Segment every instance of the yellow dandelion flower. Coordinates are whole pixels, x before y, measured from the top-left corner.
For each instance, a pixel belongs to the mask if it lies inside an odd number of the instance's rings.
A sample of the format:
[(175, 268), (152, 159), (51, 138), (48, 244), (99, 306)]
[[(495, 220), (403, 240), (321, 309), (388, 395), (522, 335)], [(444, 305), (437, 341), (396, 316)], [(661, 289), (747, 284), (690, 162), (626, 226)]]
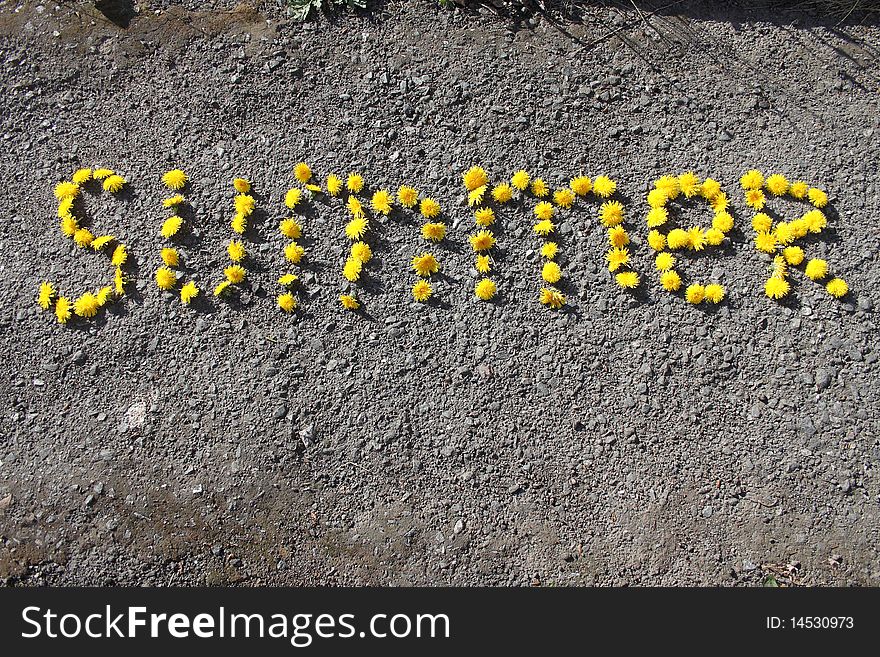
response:
[(621, 225), (608, 230), (608, 236), (611, 246), (616, 247), (621, 247), (629, 244), (630, 240), (627, 232)]
[(662, 251), (666, 246), (666, 237), (657, 230), (651, 230), (648, 234), (648, 243), (651, 248), (656, 251)]
[(540, 220), (548, 220), (552, 218), (554, 214), (554, 208), (552, 204), (543, 200), (537, 204), (534, 209), (534, 215)]
[(760, 190), (764, 184), (764, 178), (761, 172), (755, 169), (751, 169), (740, 178), (740, 183), (743, 190)]
[(557, 290), (552, 288), (541, 288), (539, 295), (540, 303), (549, 307), (552, 309), (560, 309), (565, 303), (565, 298), (563, 294)]
[(234, 189), (239, 193), (243, 194), (248, 193), (251, 189), (251, 183), (247, 179), (239, 177), (235, 177), (232, 182)]
[(701, 189), (700, 181), (694, 172), (690, 171), (678, 176), (678, 184), (681, 191), (686, 198), (692, 198), (700, 193)]
[(495, 201), (502, 204), (509, 202), (512, 198), (513, 194), (513, 190), (510, 184), (503, 182), (494, 186), (492, 190), (492, 196)]
[(55, 306), (55, 314), (58, 322), (65, 325), (70, 319), (72, 315), (70, 302), (67, 298), (62, 296), (57, 299)]
[(255, 200), (251, 195), (245, 194), (239, 194), (234, 197), (234, 205), (236, 213), (248, 216), (252, 213), (255, 207)]
[(279, 224), (279, 232), (286, 237), (290, 239), (299, 239), (302, 235), (302, 226), (295, 218), (285, 218)]
[(849, 291), (848, 285), (842, 278), (832, 278), (826, 285), (826, 289), (828, 293), (837, 298), (840, 298), (846, 295)]
[(663, 271), (661, 275), (661, 284), (666, 291), (673, 292), (678, 291), (682, 284), (681, 276), (674, 270)]
[(96, 168), (93, 172), (93, 178), (97, 180), (103, 180), (110, 176), (114, 174), (114, 170), (107, 168)]
[(700, 187), (700, 195), (704, 198), (710, 201), (721, 192), (721, 186), (718, 181), (710, 178), (706, 178)]
[(412, 286), (412, 297), (418, 302), (425, 302), (432, 296), (433, 292), (432, 286), (427, 281), (420, 279)]
[(346, 226), (345, 229), (346, 236), (351, 240), (360, 240), (365, 235), (368, 228), (368, 220), (362, 217), (356, 218), (350, 220)]
[(786, 262), (790, 265), (796, 266), (802, 263), (805, 257), (803, 249), (797, 246), (791, 246), (783, 249), (783, 256)]
[(721, 245), (725, 238), (724, 232), (718, 229), (713, 227), (705, 232), (705, 238), (707, 243), (712, 246), (716, 246)]
[(278, 284), (283, 286), (288, 287), (296, 283), (299, 279), (294, 273), (288, 273), (281, 276), (278, 280)]
[(525, 191), (530, 182), (530, 175), (524, 170), (516, 171), (511, 178), (511, 185), (520, 191)]
[(822, 208), (826, 206), (828, 202), (828, 195), (822, 190), (811, 186), (808, 190), (807, 195), (809, 202), (817, 208)]
[(656, 228), (662, 226), (668, 221), (669, 215), (668, 210), (664, 207), (653, 207), (648, 213), (646, 217), (646, 223), (649, 228)]
[(344, 309), (350, 310), (354, 311), (360, 309), (360, 304), (354, 296), (350, 295), (340, 295), (339, 298), (340, 302)]
[(495, 296), (497, 289), (496, 284), (490, 278), (483, 278), (476, 283), (475, 288), (475, 294), (480, 300), (489, 301)]
[(320, 185), (316, 184), (313, 184), (309, 183), (311, 184), (306, 184), (305, 186), (307, 190), (313, 193), (318, 193), (322, 192), (322, 189)]
[(621, 268), (623, 266), (629, 264), (629, 251), (625, 248), (611, 248), (606, 254), (606, 259), (608, 263), (608, 267), (609, 271), (614, 272)]
[(77, 220), (71, 216), (67, 216), (69, 217), (62, 218), (60, 225), (61, 232), (66, 235), (71, 237), (75, 234), (79, 227)]
[(227, 280), (232, 284), (240, 284), (246, 277), (246, 271), (242, 266), (235, 264), (224, 269), (224, 274)]
[(175, 208), (184, 203), (185, 199), (183, 195), (178, 194), (173, 196), (165, 198), (162, 202), (163, 207), (168, 208)]
[(490, 272), (491, 267), (491, 263), (489, 255), (477, 255), (475, 261), (475, 268), (477, 272), (485, 274)]
[(782, 245), (789, 245), (795, 238), (794, 231), (790, 223), (784, 222), (779, 222), (776, 226), (774, 233), (777, 239), (777, 242)]
[(473, 166), (468, 171), (463, 174), (463, 179), (464, 185), (469, 192), (488, 184), (488, 175), (484, 169), (478, 166)]
[(676, 250), (690, 247), (691, 242), (690, 241), (691, 237), (689, 232), (678, 228), (675, 228), (668, 233), (667, 238), (667, 244), (670, 249)]
[(814, 281), (818, 281), (826, 277), (828, 270), (828, 265), (826, 261), (821, 259), (812, 259), (808, 261), (805, 270), (807, 277)]
[(475, 223), (479, 226), (488, 226), (495, 222), (495, 214), (493, 209), (489, 207), (485, 207), (476, 210), (474, 214)]
[(752, 220), (752, 227), (754, 231), (759, 233), (764, 232), (770, 232), (772, 227), (772, 218), (765, 213), (756, 213)]
[(173, 248), (168, 247), (161, 249), (161, 258), (165, 265), (170, 267), (174, 267), (178, 266), (179, 262), (179, 254), (177, 250)]
[(343, 276), (351, 282), (356, 282), (359, 280), (363, 267), (362, 261), (349, 257), (346, 261), (343, 270)]
[(126, 180), (122, 176), (114, 174), (105, 178), (102, 185), (104, 190), (113, 193), (119, 192), (126, 183)]
[(285, 258), (292, 263), (297, 264), (301, 261), (305, 253), (305, 249), (300, 245), (295, 242), (291, 242), (285, 247), (284, 252)]
[(436, 242), (443, 240), (446, 234), (446, 225), (441, 222), (429, 222), (422, 225), (421, 232), (423, 239)]
[[(237, 240), (232, 240), (228, 245), (227, 250), (229, 257), (233, 262), (238, 263), (242, 262), (246, 256), (246, 251), (242, 242)], [(170, 262), (165, 264), (171, 264)]]
[(685, 295), (687, 301), (692, 304), (700, 304), (705, 298), (705, 287), (700, 284), (691, 284), (686, 288)]
[(601, 204), (599, 212), (600, 223), (604, 226), (610, 228), (618, 225), (623, 222), (624, 216), (624, 211), (623, 204), (618, 201), (606, 201)]
[(692, 227), (687, 231), (689, 240), (688, 248), (697, 251), (701, 251), (705, 248), (707, 241), (704, 230), (700, 227)]
[(616, 190), (616, 182), (607, 176), (601, 175), (596, 177), (593, 183), (593, 190), (595, 194), (601, 198), (607, 198), (614, 194)]
[(713, 217), (712, 227), (720, 231), (725, 234), (732, 230), (734, 223), (734, 219), (732, 215), (725, 211), (721, 211)]
[(72, 211), (73, 207), (74, 199), (73, 197), (67, 197), (60, 200), (58, 207), (57, 216), (62, 219), (72, 216)]
[(475, 252), (487, 251), (493, 247), (496, 241), (491, 231), (483, 230), (469, 237), (470, 244)]
[(788, 191), (791, 196), (797, 199), (802, 199), (806, 197), (808, 192), (809, 186), (806, 182), (802, 181), (794, 181), (790, 186)]
[(359, 220), (365, 218), (365, 213), (363, 209), (363, 206), (360, 200), (354, 196), (349, 196), (346, 206), (353, 218)]
[(177, 282), (177, 278), (175, 272), (166, 267), (160, 267), (155, 274), (155, 280), (158, 288), (162, 290), (168, 290), (174, 287)]
[(369, 262), (373, 254), (370, 246), (366, 242), (357, 241), (352, 244), (350, 252), (350, 257), (364, 263)]
[(571, 179), (568, 186), (579, 196), (586, 196), (592, 189), (592, 182), (590, 178), (586, 176), (578, 176)]
[(74, 184), (80, 185), (89, 181), (92, 177), (92, 172), (91, 168), (80, 168), (75, 171), (71, 179)]
[(297, 303), (295, 297), (290, 293), (283, 293), (277, 296), (277, 303), (280, 309), (288, 313), (292, 312), (297, 307)]
[(295, 165), (294, 170), (294, 174), (297, 180), (304, 184), (309, 182), (312, 176), (312, 172), (310, 168), (305, 162), (300, 162)]
[(39, 306), (44, 310), (48, 310), (52, 302), (56, 295), (56, 290), (52, 283), (45, 280), (40, 286), (39, 290), (38, 301)]
[(105, 286), (98, 290), (95, 296), (97, 300), (99, 307), (103, 307), (109, 302), (113, 300), (114, 294), (113, 288)]
[(557, 263), (551, 260), (544, 264), (542, 270), (542, 279), (550, 283), (557, 283), (562, 277), (561, 269)]
[(746, 191), (746, 204), (755, 209), (760, 210), (764, 208), (766, 199), (764, 192), (760, 189), (752, 189)]
[(247, 220), (246, 215), (240, 213), (236, 213), (230, 223), (230, 226), (233, 231), (239, 234), (243, 234), (246, 230), (247, 226)]
[(705, 286), (705, 300), (714, 304), (719, 304), (725, 297), (726, 291), (723, 285), (713, 283)]
[(667, 252), (660, 252), (655, 259), (655, 268), (659, 271), (668, 271), (673, 268), (676, 260), (675, 256)]
[(819, 210), (813, 210), (806, 213), (802, 218), (810, 233), (820, 233), (827, 225), (827, 217)]
[(648, 192), (647, 199), (648, 205), (652, 208), (662, 208), (667, 204), (669, 197), (665, 189), (655, 188)]
[(95, 297), (97, 301), (99, 308), (105, 306), (108, 302), (112, 301), (114, 297), (114, 293), (112, 287), (106, 286), (101, 288), (96, 292)]
[(765, 182), (766, 189), (772, 194), (776, 196), (781, 196), (787, 193), (789, 188), (789, 183), (786, 177), (780, 174), (773, 174), (768, 176)]
[(117, 267), (114, 274), (114, 288), (116, 293), (120, 295), (124, 294), (124, 287), (127, 281), (121, 268)]
[(418, 198), (419, 194), (418, 190), (413, 187), (404, 185), (398, 188), (397, 197), (399, 203), (408, 208), (414, 208), (418, 202)]
[(354, 193), (359, 193), (363, 188), (364, 184), (364, 180), (362, 175), (358, 173), (350, 173), (347, 177), (346, 186), (349, 192)]
[(161, 228), (161, 234), (165, 239), (170, 238), (178, 233), (183, 223), (183, 220), (180, 216), (174, 215), (165, 220)]
[(539, 198), (545, 198), (549, 193), (549, 189), (545, 181), (541, 178), (535, 178), (530, 185), (530, 190), (533, 195)]
[(115, 240), (115, 237), (112, 235), (105, 235), (94, 238), (91, 244), (91, 248), (96, 251), (101, 250)]
[(101, 305), (97, 297), (90, 292), (86, 292), (79, 297), (74, 303), (74, 310), (77, 315), (86, 318), (94, 317), (97, 313)]
[(724, 192), (719, 192), (714, 198), (710, 200), (710, 204), (715, 213), (719, 213), (726, 210), (729, 206), (729, 200), (727, 196)]
[(540, 253), (542, 257), (549, 259), (555, 258), (558, 252), (558, 243), (550, 241), (544, 243), (541, 248)]
[(89, 246), (92, 242), (94, 238), (93, 234), (89, 230), (85, 228), (80, 228), (75, 231), (73, 238), (74, 242), (80, 247), (84, 247)]
[(413, 258), (411, 262), (414, 271), (420, 276), (426, 277), (436, 273), (439, 271), (439, 264), (435, 257), (431, 254), (424, 251), (422, 254)]
[(69, 181), (64, 181), (57, 183), (54, 189), (55, 198), (60, 201), (69, 198), (74, 198), (79, 194), (80, 190), (78, 185)]
[(219, 297), (225, 293), (229, 289), (231, 285), (230, 281), (224, 280), (216, 286), (213, 292), (215, 297)]
[(183, 285), (180, 292), (180, 297), (183, 304), (189, 305), (193, 299), (197, 297), (199, 293), (199, 289), (194, 282), (190, 281)]
[(120, 267), (128, 261), (128, 249), (125, 248), (125, 244), (117, 244), (115, 249), (113, 249), (113, 255), (110, 256), (110, 262), (117, 267)]
[(790, 285), (788, 281), (783, 278), (775, 277), (770, 277), (765, 284), (765, 293), (767, 297), (778, 300), (787, 295), (790, 289)]
[(188, 177), (186, 173), (180, 169), (172, 169), (162, 175), (162, 183), (168, 188), (172, 190), (178, 190), (184, 187), (188, 179)]
[(392, 208), (391, 204), (392, 198), (391, 194), (388, 190), (380, 189), (374, 193), (371, 199), (371, 205), (374, 210), (379, 213), (387, 216), (391, 212)]
[(793, 221), (789, 224), (793, 237), (796, 239), (804, 237), (809, 231), (809, 226), (807, 222), (802, 218)]
[(553, 199), (554, 203), (563, 208), (568, 209), (572, 207), (575, 201), (575, 194), (570, 188), (560, 188), (553, 192)]
[(777, 238), (773, 233), (767, 232), (758, 232), (755, 237), (755, 246), (758, 251), (769, 253), (775, 252), (777, 245)]
[(295, 209), (301, 200), (302, 196), (302, 191), (298, 188), (289, 188), (285, 195), (285, 204), (287, 208), (292, 210)]
[(678, 176), (665, 175), (654, 181), (655, 188), (664, 192), (669, 199), (675, 199), (680, 194), (681, 190)]
[(771, 268), (773, 272), (772, 276), (779, 278), (785, 278), (788, 272), (787, 267), (787, 263), (783, 256), (778, 255), (774, 257), (774, 259)]
[(434, 198), (428, 197), (422, 199), (419, 206), (419, 210), (422, 216), (428, 219), (436, 218), (440, 213), (441, 209), (440, 205)]
[(543, 220), (537, 223), (532, 227), (535, 233), (542, 236), (546, 236), (550, 234), (555, 231), (555, 225), (551, 220), (547, 219), (548, 220)]
[(619, 287), (626, 289), (633, 289), (639, 286), (640, 279), (637, 273), (632, 271), (617, 273), (615, 279)]
[(341, 191), (343, 187), (343, 183), (340, 177), (335, 174), (330, 173), (327, 177), (326, 182), (327, 191), (329, 195), (334, 196), (338, 196)]
[(468, 197), (468, 205), (471, 206), (478, 205), (482, 203), (485, 194), (487, 190), (487, 186), (483, 185), (469, 192)]

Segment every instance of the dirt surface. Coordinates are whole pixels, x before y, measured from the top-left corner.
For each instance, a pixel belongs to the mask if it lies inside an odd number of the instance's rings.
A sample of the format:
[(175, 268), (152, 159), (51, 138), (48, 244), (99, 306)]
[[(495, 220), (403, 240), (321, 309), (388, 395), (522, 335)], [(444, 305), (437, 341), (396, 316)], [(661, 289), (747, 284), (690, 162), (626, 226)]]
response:
[[(109, 22), (88, 3), (1, 3), (4, 220), (0, 226), (0, 330), (0, 581), (10, 584), (760, 585), (770, 575), (782, 583), (880, 585), (879, 379), (875, 299), (879, 285), (879, 27), (853, 17), (841, 25), (804, 14), (681, 2), (657, 12), (647, 3), (581, 7), (575, 17), (439, 9), (429, 2), (393, 2), (300, 25), (278, 5), (237, 6), (221, 2), (143, 3), (125, 30)], [(556, 313), (539, 305), (540, 265), (529, 204), (500, 213), (496, 304), (477, 301), (461, 172), (482, 163), (496, 181), (523, 166), (558, 186), (577, 173), (612, 175), (626, 204), (635, 267), (646, 281), (635, 295), (618, 291), (604, 264), (605, 238), (592, 201), (562, 216), (559, 231), (568, 307)], [(295, 163), (304, 159), (318, 173), (361, 171), (372, 188), (410, 183), (441, 200), (450, 238), (435, 249), (443, 267), (432, 304), (412, 302), (410, 258), (424, 248), (415, 216), (397, 211), (376, 224), (362, 315), (339, 309), (346, 214), (338, 202), (314, 201), (305, 212), (307, 259), (298, 315), (286, 317), (275, 305), (285, 240), (275, 229)], [(738, 221), (729, 244), (684, 264), (685, 277), (721, 279), (729, 296), (718, 308), (696, 307), (660, 289), (644, 235), (645, 192), (655, 177), (690, 170), (722, 181)], [(757, 252), (738, 177), (751, 166), (809, 181), (830, 192), (829, 230), (806, 247), (849, 281), (852, 293), (838, 302), (798, 272), (786, 304), (762, 296), (769, 260)], [(120, 196), (85, 192), (90, 227), (118, 235), (131, 249), (131, 294), (92, 320), (61, 326), (35, 303), (38, 285), (47, 278), (71, 296), (108, 284), (107, 258), (78, 249), (58, 231), (52, 187), (79, 166), (112, 166), (131, 182)], [(175, 165), (190, 173), (188, 226), (181, 241), (185, 276), (209, 291), (223, 277), (235, 175), (252, 179), (259, 210), (248, 234), (250, 283), (228, 301), (205, 299), (190, 309), (155, 288), (163, 219), (161, 173)], [(677, 208), (682, 223), (711, 221), (707, 206)], [(773, 209), (792, 218), (804, 205), (773, 200)]]

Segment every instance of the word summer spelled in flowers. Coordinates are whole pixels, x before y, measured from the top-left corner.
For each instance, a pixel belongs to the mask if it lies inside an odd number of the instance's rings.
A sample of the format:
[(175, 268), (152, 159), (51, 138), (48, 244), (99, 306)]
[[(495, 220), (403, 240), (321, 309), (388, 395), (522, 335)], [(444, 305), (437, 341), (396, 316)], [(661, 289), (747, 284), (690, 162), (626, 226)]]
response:
[[(645, 197), (643, 233), (639, 235), (626, 219), (633, 214), (613, 177), (578, 174), (559, 184), (550, 184), (539, 173), (523, 168), (494, 181), (486, 169), (475, 165), (462, 173), (463, 204), (471, 215), (474, 227), (463, 238), (468, 246), (475, 280), (469, 294), (479, 302), (498, 303), (500, 293), (509, 283), (499, 256), (507, 235), (499, 226), (529, 224), (539, 259), (534, 281), (534, 302), (553, 312), (564, 309), (568, 303), (564, 290), (570, 274), (563, 256), (569, 246), (560, 239), (558, 223), (575, 221), (604, 230), (605, 252), (599, 255), (608, 273), (608, 283), (625, 295), (651, 284), (694, 305), (724, 304), (729, 292), (725, 281), (701, 278), (698, 258), (730, 244), (737, 218), (749, 210), (755, 251), (767, 261), (767, 278), (756, 284), (770, 300), (782, 302), (792, 293), (791, 278), (797, 271), (837, 300), (850, 294), (850, 287), (827, 260), (811, 252), (828, 223), (829, 194), (820, 187), (780, 174), (749, 170), (738, 180), (744, 207), (738, 212), (722, 181), (690, 171), (658, 176)], [(455, 278), (444, 274), (453, 228), (467, 222), (453, 222), (438, 198), (406, 180), (395, 186), (371, 186), (362, 171), (332, 172), (319, 176), (303, 161), (292, 170), (292, 184), (274, 208), (265, 200), (267, 214), (281, 215), (276, 228), (286, 241), (278, 258), (276, 309), (294, 317), (309, 296), (302, 287), (299, 269), (309, 263), (305, 239), (311, 216), (329, 210), (333, 219), (344, 218), (336, 235), (315, 235), (312, 239), (342, 239), (347, 246), (339, 262), (320, 271), (339, 282), (337, 301), (340, 311), (364, 312), (364, 291), (374, 275), (373, 258), (381, 244), (376, 235), (390, 228), (401, 229), (415, 221), (421, 246), (413, 251), (407, 266), (411, 278), (406, 295), (419, 304), (435, 304), (448, 293)], [(110, 168), (81, 168), (53, 186), (60, 231), (77, 251), (105, 254), (110, 268), (108, 279), (85, 289), (68, 291), (62, 281), (44, 280), (36, 291), (36, 303), (59, 323), (97, 318), (107, 305), (123, 300), (137, 270), (124, 240), (89, 223), (86, 208), (89, 196), (122, 194), (130, 182)], [(160, 176), (168, 195), (156, 201), (159, 262), (153, 271), (154, 289), (188, 307), (203, 294), (196, 272), (184, 265), (187, 256), (181, 236), (187, 229), (189, 174), (175, 167)], [(247, 284), (254, 250), (248, 243), (258, 228), (250, 222), (258, 204), (249, 178), (230, 179), (229, 228), (232, 232), (219, 259), (229, 264), (207, 275), (214, 278), (207, 297), (230, 301), (238, 288)], [(772, 208), (777, 197), (805, 205), (802, 215), (787, 218)], [(636, 264), (637, 247), (652, 252), (654, 276), (642, 276)], [(687, 207), (707, 212), (703, 223), (684, 223), (682, 210)]]

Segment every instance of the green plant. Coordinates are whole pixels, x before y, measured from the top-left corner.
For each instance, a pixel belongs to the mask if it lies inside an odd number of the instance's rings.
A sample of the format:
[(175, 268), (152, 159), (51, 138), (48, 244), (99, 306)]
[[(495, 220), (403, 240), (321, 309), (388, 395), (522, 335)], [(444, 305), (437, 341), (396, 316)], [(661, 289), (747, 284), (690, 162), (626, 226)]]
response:
[(293, 17), (299, 20), (304, 20), (308, 17), (312, 10), (318, 11), (325, 9), (329, 11), (339, 6), (347, 5), (352, 8), (361, 9), (366, 9), (366, 0), (288, 0), (288, 4), (293, 8), (294, 12)]

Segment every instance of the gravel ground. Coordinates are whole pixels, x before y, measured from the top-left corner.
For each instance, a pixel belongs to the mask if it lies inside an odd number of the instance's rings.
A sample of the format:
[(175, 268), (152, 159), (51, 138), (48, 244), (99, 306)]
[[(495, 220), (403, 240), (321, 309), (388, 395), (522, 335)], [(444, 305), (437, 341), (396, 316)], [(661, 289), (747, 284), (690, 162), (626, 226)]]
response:
[[(880, 285), (878, 28), (852, 16), (843, 26), (805, 15), (685, 2), (655, 14), (647, 3), (584, 7), (575, 20), (537, 15), (439, 9), (429, 2), (393, 2), (300, 25), (273, 2), (249, 8), (221, 1), (145, 4), (126, 30), (109, 23), (88, 4), (0, 3), (5, 220), (0, 227), (2, 366), (0, 390), (0, 581), (10, 584), (759, 585), (767, 578), (807, 585), (878, 585), (880, 377), (874, 300)], [(559, 228), (569, 307), (556, 313), (537, 304), (540, 265), (528, 207), (504, 211), (498, 224), (498, 303), (477, 302), (467, 236), (473, 230), (460, 173), (481, 163), (496, 180), (523, 166), (558, 185), (579, 172), (614, 176), (630, 217), (635, 267), (647, 281), (635, 295), (618, 292), (603, 263), (604, 238), (593, 203), (565, 215)], [(423, 247), (414, 218), (400, 212), (379, 223), (361, 315), (340, 310), (345, 211), (317, 201), (305, 216), (307, 259), (300, 313), (287, 317), (274, 306), (285, 241), (274, 227), (300, 159), (320, 174), (361, 170), (372, 187), (410, 183), (437, 196), (444, 208), (451, 238), (435, 250), (444, 268), (434, 303), (414, 304), (408, 260)], [(655, 177), (689, 170), (721, 180), (738, 220), (729, 246), (683, 266), (686, 276), (720, 279), (730, 298), (712, 311), (661, 290), (644, 237), (644, 195)], [(830, 229), (807, 250), (824, 255), (853, 291), (839, 302), (797, 273), (791, 300), (781, 305), (762, 296), (769, 259), (756, 253), (738, 176), (751, 167), (805, 179), (831, 193)], [(131, 181), (121, 198), (87, 195), (92, 226), (119, 235), (130, 247), (136, 281), (126, 299), (92, 321), (60, 326), (34, 303), (38, 284), (48, 278), (72, 294), (107, 284), (107, 260), (78, 250), (57, 229), (53, 185), (79, 166), (112, 166)], [(231, 177), (251, 178), (260, 210), (246, 237), (254, 253), (248, 285), (230, 302), (207, 300), (190, 309), (154, 287), (164, 209), (159, 175), (174, 165), (189, 171), (192, 209), (183, 243), (186, 277), (209, 289), (222, 278), (232, 205)], [(682, 222), (709, 222), (709, 210), (699, 205), (683, 210)], [(780, 214), (803, 211), (793, 202), (773, 201)]]

